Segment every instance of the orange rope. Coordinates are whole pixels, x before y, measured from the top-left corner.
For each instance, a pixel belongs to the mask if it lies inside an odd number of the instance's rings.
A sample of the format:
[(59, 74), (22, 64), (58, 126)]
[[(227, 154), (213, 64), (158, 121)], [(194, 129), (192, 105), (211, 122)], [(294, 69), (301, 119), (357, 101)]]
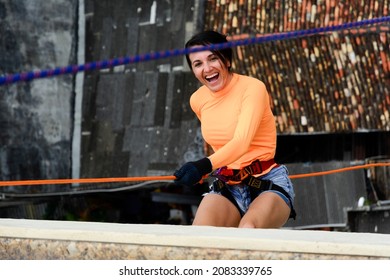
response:
[(390, 166), (390, 163), (374, 163), (370, 164), (367, 164), (354, 166), (337, 169), (333, 170), (317, 172), (309, 173), (305, 174), (301, 174), (291, 175), (290, 176), (291, 179), (295, 179), (309, 177), (326, 175), (353, 170), (371, 167), (384, 166)]
[(37, 185), (63, 184), (91, 183), (102, 183), (125, 182), (144, 181), (167, 180), (173, 180), (176, 178), (173, 176), (152, 176), (150, 177), (128, 177), (106, 178), (95, 178), (73, 179), (54, 179), (32, 180), (6, 181), (0, 181), (0, 186), (16, 186)]
[[(125, 182), (147, 181), (168, 180), (174, 180), (176, 176), (149, 176), (147, 177), (128, 177), (106, 178), (94, 178), (72, 179), (55, 179), (33, 180), (4, 181), (0, 181), (0, 187), (9, 186), (16, 186), (39, 185), (62, 184), (92, 183), (102, 183)], [(302, 174), (290, 175), (289, 177), (292, 179), (297, 179), (301, 178), (327, 175), (342, 172), (359, 169), (367, 168), (371, 167), (390, 166), (390, 163), (374, 163), (370, 164), (367, 164), (348, 167), (333, 170), (317, 172)]]

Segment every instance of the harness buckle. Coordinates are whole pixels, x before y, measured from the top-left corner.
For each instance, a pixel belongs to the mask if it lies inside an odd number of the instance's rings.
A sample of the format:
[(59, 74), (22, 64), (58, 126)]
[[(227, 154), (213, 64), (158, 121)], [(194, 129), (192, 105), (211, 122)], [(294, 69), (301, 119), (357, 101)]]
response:
[(233, 169), (229, 169), (226, 166), (219, 168), (212, 172), (211, 175), (211, 176), (215, 177), (224, 182), (228, 182), (230, 177), (231, 178), (234, 174), (234, 170)]

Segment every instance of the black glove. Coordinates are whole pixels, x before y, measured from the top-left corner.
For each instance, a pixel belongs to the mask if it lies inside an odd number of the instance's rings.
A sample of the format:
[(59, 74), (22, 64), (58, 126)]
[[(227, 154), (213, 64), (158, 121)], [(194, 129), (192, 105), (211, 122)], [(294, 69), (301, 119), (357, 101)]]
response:
[(174, 175), (177, 179), (173, 180), (177, 184), (188, 186), (192, 186), (199, 182), (202, 178), (205, 175), (211, 172), (212, 170), (212, 165), (210, 161), (207, 157), (206, 157), (202, 159), (194, 162), (188, 162), (183, 165), (180, 169), (175, 171)]

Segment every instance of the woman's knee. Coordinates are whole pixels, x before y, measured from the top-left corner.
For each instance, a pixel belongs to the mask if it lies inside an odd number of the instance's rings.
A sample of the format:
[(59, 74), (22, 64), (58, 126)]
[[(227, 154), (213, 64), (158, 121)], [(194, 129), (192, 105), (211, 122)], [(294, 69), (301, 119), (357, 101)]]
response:
[(274, 193), (264, 193), (255, 199), (251, 204), (247, 212), (243, 217), (240, 222), (239, 227), (253, 228), (279, 228), (283, 226), (287, 221), (289, 216), (290, 210), (289, 206), (286, 203), (281, 197)]

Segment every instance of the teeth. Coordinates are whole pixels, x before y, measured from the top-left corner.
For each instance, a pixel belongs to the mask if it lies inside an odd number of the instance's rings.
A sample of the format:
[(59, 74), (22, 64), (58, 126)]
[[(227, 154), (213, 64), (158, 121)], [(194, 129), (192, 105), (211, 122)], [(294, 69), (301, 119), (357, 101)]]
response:
[(217, 73), (214, 74), (210, 76), (206, 76), (205, 78), (207, 79), (211, 79), (217, 76), (219, 74)]

